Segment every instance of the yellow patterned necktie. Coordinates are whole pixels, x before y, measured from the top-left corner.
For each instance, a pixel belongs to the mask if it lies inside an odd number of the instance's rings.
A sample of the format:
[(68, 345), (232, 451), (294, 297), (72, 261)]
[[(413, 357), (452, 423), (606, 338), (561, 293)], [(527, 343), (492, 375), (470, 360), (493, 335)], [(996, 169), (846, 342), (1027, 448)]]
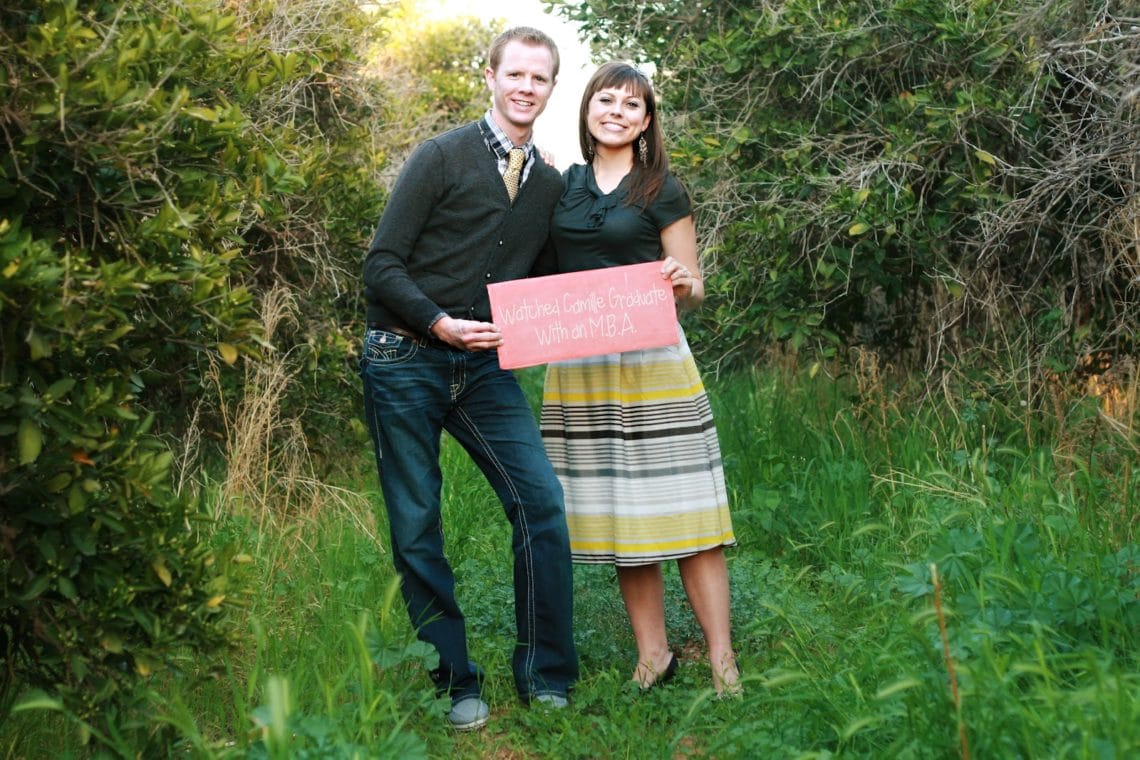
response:
[(508, 154), (508, 165), (503, 177), (504, 182), (512, 204), (518, 192), (521, 172), (525, 157), (525, 152), (519, 148), (512, 148)]

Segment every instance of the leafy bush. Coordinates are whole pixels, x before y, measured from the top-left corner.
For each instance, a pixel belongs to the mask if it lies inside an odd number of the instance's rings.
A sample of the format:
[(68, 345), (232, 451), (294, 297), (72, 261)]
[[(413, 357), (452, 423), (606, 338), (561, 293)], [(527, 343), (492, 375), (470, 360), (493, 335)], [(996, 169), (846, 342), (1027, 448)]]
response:
[(5, 694), (17, 684), (39, 687), (61, 698), (68, 711), (85, 723), (97, 723), (109, 706), (129, 701), (134, 680), (180, 658), (186, 650), (206, 650), (224, 642), (221, 608), (231, 590), (195, 531), (196, 511), (172, 496), (170, 486), (171, 451), (151, 430), (156, 418), (138, 403), (138, 377), (121, 364), (129, 350), (130, 323), (124, 316), (140, 308), (140, 268), (124, 263), (93, 266), (78, 252), (62, 259), (52, 245), (4, 219), (0, 224), (0, 268), (4, 273), (2, 301), (4, 363), (0, 371), (0, 468), (3, 511), (0, 521), (0, 647), (4, 653), (0, 688)]
[(1025, 347), (1054, 370), (1072, 368), (1078, 352), (1101, 347), (1123, 355), (1133, 351), (1140, 314), (1134, 288), (1137, 205), (1135, 108), (1140, 40), (1135, 9), (1126, 3), (1053, 0), (946, 3), (929, 0), (794, 0), (778, 3), (617, 2), (553, 3), (563, 15), (581, 22), (589, 38), (606, 55), (653, 61), (674, 150), (673, 161), (698, 200), (710, 277), (710, 302), (701, 319), (701, 350), (733, 364), (753, 354), (740, 348), (816, 346), (828, 353), (858, 343), (913, 366), (935, 367), (971, 348)]
[[(386, 135), (386, 120), (408, 127), (428, 106), (401, 90), (420, 81), (407, 75), (387, 81), (364, 75), (360, 52), (375, 35), (381, 12), (369, 17), (352, 0), (226, 3), (209, 0), (15, 0), (0, 7), (0, 343), (0, 556), (4, 577), (0, 602), (1, 687), (8, 707), (18, 687), (38, 686), (49, 694), (28, 704), (61, 706), (101, 740), (110, 740), (132, 706), (129, 691), (137, 678), (189, 657), (209, 668), (209, 650), (225, 640), (225, 612), (242, 590), (198, 539), (204, 511), (194, 505), (200, 440), (212, 447), (248, 420), (234, 418), (253, 364), (304, 382), (275, 384), (267, 419), (289, 418), (287, 441), (269, 424), (257, 445), (270, 463), (283, 447), (301, 447), (288, 461), (317, 462), (325, 440), (324, 462), (337, 462), (345, 408), (357, 408), (354, 366), (359, 259), (384, 199), (380, 171), (404, 145), (406, 133)], [(458, 62), (472, 57), (479, 28), (467, 25), (450, 40)], [(471, 84), (455, 73), (455, 109), (470, 108)], [(173, 493), (171, 461), (179, 464), (181, 493)], [(452, 84), (444, 71), (431, 79), (442, 92)], [(292, 316), (271, 327), (265, 315), (285, 311)]]
[[(348, 191), (366, 181), (367, 171), (328, 177), (330, 154), (346, 155), (344, 147), (302, 134), (281, 94), (291, 88), (317, 90), (343, 48), (330, 45), (324, 58), (272, 49), (286, 9), (255, 5), (258, 35), (210, 2), (171, 3), (145, 0), (88, 4), (19, 0), (0, 9), (0, 130), (7, 148), (0, 156), (0, 318), (4, 353), (0, 373), (0, 557), (4, 572), (0, 617), (4, 662), (0, 683), (6, 692), (21, 684), (39, 686), (62, 697), (67, 710), (86, 722), (108, 716), (108, 706), (124, 701), (133, 678), (224, 641), (221, 612), (236, 591), (197, 537), (197, 509), (172, 494), (170, 436), (180, 434), (212, 385), (210, 368), (257, 356), (266, 346), (254, 307), (258, 273), (271, 261), (281, 261), (298, 228), (321, 238), (339, 227), (306, 188), (337, 198), (328, 188)], [(222, 373), (222, 393), (232, 392), (233, 376)], [(312, 274), (294, 266), (289, 275)]]
[(226, 362), (257, 346), (250, 294), (234, 277), (242, 240), (236, 223), (248, 197), (241, 157), (256, 163), (258, 152), (241, 148), (243, 117), (202, 80), (202, 61), (210, 61), (210, 37), (226, 27), (224, 19), (188, 6), (159, 10), (149, 3), (99, 4), (81, 13), (74, 2), (9, 4), (1, 13), (4, 32), (0, 120), (8, 149), (0, 159), (0, 301), (3, 356), (0, 378), (0, 473), (3, 479), (0, 626), (4, 655), (2, 689), (36, 685), (60, 698), (65, 709), (91, 728), (110, 717), (116, 704), (129, 704), (133, 681), (191, 652), (208, 650), (225, 640), (220, 617), (228, 593), (226, 577), (197, 538), (195, 508), (175, 498), (170, 487), (171, 450), (153, 428), (178, 429), (179, 400), (202, 389), (195, 367), (198, 352), (217, 350)]

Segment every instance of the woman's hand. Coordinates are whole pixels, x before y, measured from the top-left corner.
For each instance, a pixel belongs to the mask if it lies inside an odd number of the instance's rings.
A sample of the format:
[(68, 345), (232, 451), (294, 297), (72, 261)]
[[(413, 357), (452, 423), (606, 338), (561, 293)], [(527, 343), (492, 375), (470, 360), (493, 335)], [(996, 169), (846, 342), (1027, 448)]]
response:
[(681, 262), (671, 256), (666, 256), (662, 263), (661, 271), (663, 278), (671, 282), (675, 298), (679, 304), (694, 307), (702, 301), (704, 295), (703, 282), (700, 276)]
[(671, 281), (675, 299), (679, 307), (689, 310), (697, 308), (704, 300), (705, 292), (700, 271), (693, 217), (689, 215), (674, 222), (661, 230), (661, 239), (663, 255), (661, 272), (664, 278)]

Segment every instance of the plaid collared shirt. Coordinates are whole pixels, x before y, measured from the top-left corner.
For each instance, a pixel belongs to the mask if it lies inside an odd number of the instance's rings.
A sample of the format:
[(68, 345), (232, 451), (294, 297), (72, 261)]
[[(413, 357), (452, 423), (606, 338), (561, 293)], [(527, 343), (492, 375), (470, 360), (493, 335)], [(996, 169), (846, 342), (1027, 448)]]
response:
[(497, 156), (499, 172), (503, 175), (507, 168), (507, 159), (509, 151), (514, 147), (518, 147), (524, 149), (525, 161), (519, 183), (520, 189), (525, 182), (533, 166), (534, 150), (533, 142), (529, 141), (521, 146), (515, 146), (496, 123), (488, 110), (481, 122), (481, 132), (488, 149)]

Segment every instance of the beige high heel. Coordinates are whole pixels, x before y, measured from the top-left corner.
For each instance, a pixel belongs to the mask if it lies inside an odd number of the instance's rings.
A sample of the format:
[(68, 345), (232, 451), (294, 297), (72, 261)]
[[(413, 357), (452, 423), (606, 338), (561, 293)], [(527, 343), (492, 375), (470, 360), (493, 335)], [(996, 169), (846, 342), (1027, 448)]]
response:
[(678, 666), (678, 658), (675, 653), (670, 652), (670, 660), (668, 664), (662, 671), (653, 673), (653, 678), (645, 684), (636, 678), (632, 679), (638, 686), (642, 693), (646, 692), (656, 687), (665, 685), (675, 677)]
[[(713, 684), (718, 698), (723, 699), (738, 697), (743, 694), (743, 686), (740, 682), (740, 672), (737, 660), (734, 656), (731, 662), (718, 674), (714, 668), (713, 673)], [(728, 675), (731, 674), (731, 681)]]

